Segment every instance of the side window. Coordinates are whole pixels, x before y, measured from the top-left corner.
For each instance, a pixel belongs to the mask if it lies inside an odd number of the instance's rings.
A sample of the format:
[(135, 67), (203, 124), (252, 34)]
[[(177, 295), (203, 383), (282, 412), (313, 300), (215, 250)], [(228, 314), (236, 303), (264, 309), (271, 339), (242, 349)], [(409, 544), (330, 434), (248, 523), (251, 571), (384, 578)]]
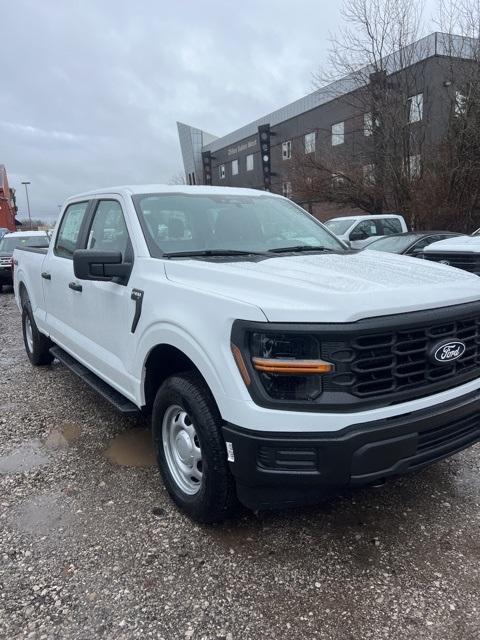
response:
[(416, 253), (424, 249), (425, 247), (442, 238), (441, 236), (429, 236), (418, 241), (412, 248), (412, 252)]
[(88, 236), (87, 248), (92, 250), (101, 251), (120, 251), (124, 261), (129, 243), (129, 237), (122, 209), (120, 203), (114, 200), (101, 200), (98, 204), (95, 212)]
[(396, 219), (387, 218), (382, 220), (383, 228), (383, 235), (387, 235), (394, 234), (402, 232), (402, 228), (400, 220)]
[(374, 220), (365, 220), (358, 223), (351, 233), (351, 235), (357, 236), (361, 236), (364, 238), (381, 235), (380, 225), (378, 221)]
[(70, 259), (73, 259), (73, 253), (76, 248), (80, 229), (89, 202), (73, 203), (68, 206), (63, 216), (57, 236), (54, 252), (58, 256)]

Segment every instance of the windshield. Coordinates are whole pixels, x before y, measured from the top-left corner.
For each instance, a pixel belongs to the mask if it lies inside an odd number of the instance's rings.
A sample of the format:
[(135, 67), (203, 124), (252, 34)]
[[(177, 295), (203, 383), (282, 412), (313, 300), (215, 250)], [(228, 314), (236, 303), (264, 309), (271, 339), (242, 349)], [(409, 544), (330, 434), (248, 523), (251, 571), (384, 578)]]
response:
[(297, 206), (289, 201), (269, 196), (236, 196), (211, 194), (205, 195), (172, 193), (168, 194), (151, 194), (134, 196), (134, 201), (152, 256), (159, 257), (163, 254), (186, 252), (229, 252), (262, 253), (273, 250), (291, 248), (301, 249), (317, 248), (325, 250), (344, 251), (342, 244), (318, 222)]
[(410, 236), (395, 236), (385, 237), (375, 241), (367, 245), (366, 249), (380, 251), (396, 253), (400, 253), (405, 250), (415, 241), (416, 237), (408, 235)]
[(337, 235), (343, 235), (350, 228), (354, 221), (350, 219), (351, 220), (343, 220), (339, 219), (339, 220), (332, 219), (327, 221), (323, 224), (328, 227), (328, 229)]
[(14, 249), (22, 246), (47, 248), (49, 244), (49, 240), (47, 235), (39, 236), (30, 236), (26, 234), (23, 236), (15, 236), (11, 237), (5, 236), (0, 241), (0, 251), (5, 252), (13, 253)]

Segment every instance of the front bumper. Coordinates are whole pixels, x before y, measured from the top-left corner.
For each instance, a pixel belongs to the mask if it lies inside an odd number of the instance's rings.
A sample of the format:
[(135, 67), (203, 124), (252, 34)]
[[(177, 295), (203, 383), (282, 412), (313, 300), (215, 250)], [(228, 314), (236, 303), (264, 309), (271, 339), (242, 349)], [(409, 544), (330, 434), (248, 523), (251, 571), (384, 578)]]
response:
[(414, 471), (451, 455), (480, 440), (480, 390), (436, 406), (387, 419), (350, 426), (338, 432), (297, 433), (266, 433), (249, 430), (227, 423), (223, 429), (225, 441), (232, 444), (234, 461), (229, 464), (236, 480), (238, 497), (243, 504), (251, 509), (284, 507), (318, 502), (322, 497), (344, 487), (383, 483), (388, 478)]

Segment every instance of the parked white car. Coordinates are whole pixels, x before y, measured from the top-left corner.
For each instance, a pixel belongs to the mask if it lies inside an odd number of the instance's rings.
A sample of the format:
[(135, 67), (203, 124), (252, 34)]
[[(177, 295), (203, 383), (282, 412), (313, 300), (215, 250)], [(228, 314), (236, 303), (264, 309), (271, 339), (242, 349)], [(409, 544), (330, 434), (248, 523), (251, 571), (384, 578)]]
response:
[(347, 243), (353, 248), (360, 248), (364, 247), (374, 240), (381, 237), (392, 234), (396, 234), (408, 231), (406, 223), (404, 219), (401, 215), (392, 214), (378, 215), (366, 215), (348, 216), (333, 218), (325, 222), (326, 227), (343, 241)]
[(354, 252), (346, 249), (330, 231), (290, 200), (257, 190), (202, 187), (149, 185), (98, 190), (72, 197), (65, 204), (48, 250), (24, 248), (15, 250), (15, 296), (21, 311), (25, 349), (33, 365), (48, 365), (56, 357), (128, 415), (151, 410), (153, 438), (164, 483), (174, 501), (191, 517), (204, 522), (220, 520), (232, 512), (238, 499), (252, 509), (312, 503), (341, 487), (384, 483), (388, 478), (414, 471), (465, 448), (480, 439), (480, 346), (476, 338), (480, 316), (480, 278), (422, 260), (375, 251)]

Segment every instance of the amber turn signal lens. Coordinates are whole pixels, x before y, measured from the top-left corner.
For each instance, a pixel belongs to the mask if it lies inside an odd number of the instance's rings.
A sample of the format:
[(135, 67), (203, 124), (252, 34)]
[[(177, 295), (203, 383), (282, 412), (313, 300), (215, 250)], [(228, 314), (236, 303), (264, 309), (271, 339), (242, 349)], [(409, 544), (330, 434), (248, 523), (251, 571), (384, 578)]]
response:
[(251, 382), (250, 376), (246, 366), (241, 352), (239, 348), (235, 344), (231, 343), (231, 347), (232, 353), (240, 373), (243, 379), (246, 386), (249, 386)]
[(255, 369), (260, 372), (267, 373), (297, 375), (316, 375), (329, 373), (333, 371), (333, 365), (323, 360), (305, 360), (283, 359), (271, 359), (255, 357), (252, 360)]

